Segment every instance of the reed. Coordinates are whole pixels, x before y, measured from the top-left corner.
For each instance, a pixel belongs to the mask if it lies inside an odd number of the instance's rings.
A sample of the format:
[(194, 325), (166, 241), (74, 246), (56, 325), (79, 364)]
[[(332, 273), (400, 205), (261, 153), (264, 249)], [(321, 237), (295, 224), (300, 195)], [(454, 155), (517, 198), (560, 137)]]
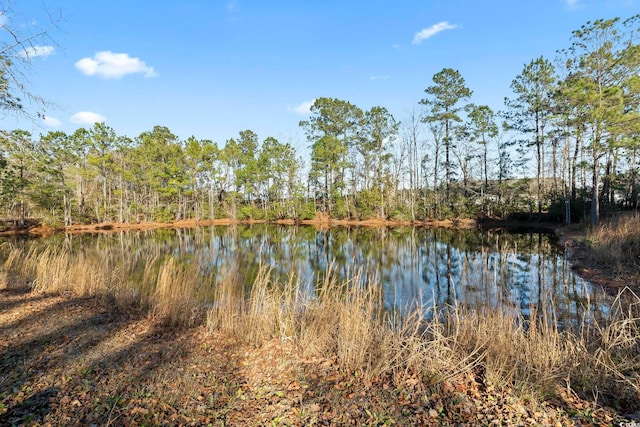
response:
[(382, 367), (390, 360), (380, 356), (393, 344), (393, 336), (386, 325), (379, 287), (374, 284), (365, 286), (355, 285), (361, 283), (361, 273), (357, 272), (350, 280), (340, 282), (333, 266), (329, 267), (322, 282), (318, 284), (316, 295), (305, 292), (293, 275), (286, 283), (272, 283), (269, 267), (262, 266), (253, 285), (245, 289), (239, 281), (237, 273), (229, 273), (218, 284), (215, 304), (208, 312), (208, 326), (211, 331), (220, 330), (246, 339), (256, 345), (275, 338), (294, 342), (305, 356), (318, 356), (334, 358), (346, 369), (370, 375), (383, 373)]
[(81, 252), (75, 253), (63, 248), (47, 247), (41, 250), (31, 249), (27, 251), (16, 248), (8, 249), (8, 254), (0, 272), (0, 277), (11, 278), (5, 280), (14, 282), (18, 276), (36, 292), (67, 293), (83, 297), (95, 297), (106, 301), (121, 309), (126, 308), (148, 309), (151, 316), (173, 326), (193, 324), (199, 315), (203, 313), (200, 302), (202, 287), (197, 285), (202, 281), (196, 266), (182, 267), (171, 257), (165, 259), (151, 258), (145, 265), (142, 274), (136, 273), (136, 266), (126, 259)]
[(362, 269), (356, 270), (348, 281), (339, 281), (334, 266), (330, 265), (317, 289), (317, 298), (308, 298), (306, 310), (302, 307), (294, 307), (291, 311), (299, 314), (290, 321), (295, 322), (289, 329), (296, 331), (295, 340), (312, 355), (335, 356), (343, 367), (352, 372), (359, 372), (369, 377), (385, 374), (389, 360), (381, 356), (389, 350), (393, 343), (394, 334), (387, 324), (388, 316), (384, 309), (381, 288), (377, 283), (362, 283)]
[(17, 248), (8, 243), (3, 243), (0, 247), (3, 261), (0, 265), (0, 289), (21, 288), (28, 288), (33, 286), (34, 275), (33, 264), (27, 261), (37, 258), (38, 252), (32, 248), (27, 251), (21, 248)]

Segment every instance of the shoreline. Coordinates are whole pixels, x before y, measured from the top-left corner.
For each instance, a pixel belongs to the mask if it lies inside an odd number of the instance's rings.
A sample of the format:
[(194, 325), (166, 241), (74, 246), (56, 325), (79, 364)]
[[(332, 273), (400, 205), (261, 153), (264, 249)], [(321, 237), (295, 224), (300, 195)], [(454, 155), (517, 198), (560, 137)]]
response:
[(284, 219), (280, 220), (241, 220), (229, 218), (225, 218), (210, 220), (198, 220), (192, 219), (167, 222), (141, 222), (131, 223), (105, 222), (85, 224), (77, 224), (61, 227), (54, 227), (47, 224), (39, 224), (21, 228), (10, 227), (0, 232), (0, 236), (6, 236), (27, 235), (35, 237), (46, 237), (56, 233), (80, 234), (85, 233), (105, 233), (121, 231), (142, 230), (149, 230), (163, 228), (190, 228), (208, 226), (250, 225), (258, 224), (295, 225), (305, 225), (318, 227), (323, 229), (336, 226), (359, 227), (429, 227), (463, 229), (479, 228), (484, 230), (505, 229), (542, 229), (553, 231), (557, 224), (551, 223), (535, 223), (523, 221), (493, 220), (478, 220), (470, 218), (440, 220), (436, 219), (418, 220), (392, 220), (370, 219), (363, 220), (341, 219), (332, 219), (328, 217), (320, 217), (315, 219), (305, 220)]
[(587, 230), (576, 225), (570, 225), (557, 227), (554, 231), (559, 240), (557, 244), (565, 250), (564, 254), (567, 260), (571, 261), (571, 269), (582, 278), (594, 284), (598, 285), (606, 292), (614, 294), (626, 288), (628, 288), (635, 292), (640, 291), (640, 278), (634, 278), (628, 275), (621, 275), (614, 271), (610, 266), (594, 264), (589, 262), (589, 248), (584, 245)]
[(378, 219), (363, 220), (331, 219), (326, 217), (307, 220), (294, 220), (290, 219), (276, 220), (240, 220), (228, 218), (209, 220), (197, 220), (193, 219), (168, 222), (148, 222), (130, 223), (106, 222), (86, 224), (78, 224), (62, 227), (53, 227), (46, 224), (42, 224), (21, 228), (10, 228), (0, 232), (0, 236), (13, 236), (26, 235), (34, 237), (47, 237), (57, 233), (77, 234), (90, 233), (108, 233), (124, 231), (148, 230), (166, 228), (190, 228), (210, 226), (249, 225), (259, 224), (296, 225), (307, 225), (325, 229), (335, 226), (395, 227), (408, 227), (412, 226), (469, 229), (477, 227), (478, 221), (471, 219), (441, 220), (406, 221), (376, 220)]

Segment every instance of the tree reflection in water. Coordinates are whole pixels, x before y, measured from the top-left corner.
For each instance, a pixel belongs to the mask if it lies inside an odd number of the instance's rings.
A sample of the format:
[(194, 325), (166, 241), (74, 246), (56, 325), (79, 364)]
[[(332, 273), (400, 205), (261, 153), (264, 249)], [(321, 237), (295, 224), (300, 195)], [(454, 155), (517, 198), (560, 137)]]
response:
[(587, 283), (572, 272), (569, 264), (555, 243), (553, 235), (539, 233), (520, 233), (405, 227), (335, 227), (328, 229), (317, 229), (311, 226), (286, 226), (265, 224), (183, 229), (163, 229), (90, 235), (59, 236), (21, 242), (27, 246), (63, 246), (74, 253), (120, 260), (130, 266), (133, 279), (152, 263), (158, 264), (167, 257), (173, 257), (185, 263), (197, 263), (204, 277), (215, 277), (232, 268), (240, 268), (247, 287), (254, 281), (260, 265), (270, 265), (274, 283), (285, 283), (291, 275), (297, 277), (300, 285), (313, 292), (317, 283), (322, 283), (330, 265), (340, 280), (354, 278), (359, 271), (361, 282), (352, 286), (382, 285), (386, 308), (402, 311), (420, 304), (428, 309), (454, 306), (476, 309), (500, 309), (529, 316), (533, 310), (552, 310), (559, 323), (606, 316), (610, 299), (597, 287)]

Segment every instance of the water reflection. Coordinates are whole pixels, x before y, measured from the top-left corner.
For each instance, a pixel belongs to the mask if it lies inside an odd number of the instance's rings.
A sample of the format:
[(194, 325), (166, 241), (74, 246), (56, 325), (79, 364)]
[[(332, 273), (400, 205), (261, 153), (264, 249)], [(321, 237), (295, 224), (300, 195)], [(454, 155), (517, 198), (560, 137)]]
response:
[(599, 318), (607, 313), (608, 297), (598, 289), (576, 276), (554, 243), (553, 236), (540, 233), (481, 232), (474, 230), (431, 229), (410, 227), (399, 228), (336, 227), (323, 231), (309, 226), (296, 227), (261, 224), (233, 226), (122, 232), (111, 234), (56, 236), (46, 240), (27, 241), (22, 244), (64, 246), (72, 252), (92, 256), (118, 258), (140, 272), (150, 263), (157, 263), (169, 256), (198, 265), (204, 277), (215, 276), (231, 268), (240, 268), (249, 286), (253, 282), (260, 263), (272, 266), (272, 278), (284, 282), (292, 274), (300, 278), (301, 285), (313, 290), (316, 283), (322, 282), (330, 264), (341, 279), (353, 277), (356, 271), (361, 271), (362, 287), (369, 283), (382, 284), (386, 307), (403, 310), (417, 303), (439, 307), (462, 305), (473, 308), (488, 307), (530, 314), (531, 310), (554, 310), (559, 322), (580, 317)]

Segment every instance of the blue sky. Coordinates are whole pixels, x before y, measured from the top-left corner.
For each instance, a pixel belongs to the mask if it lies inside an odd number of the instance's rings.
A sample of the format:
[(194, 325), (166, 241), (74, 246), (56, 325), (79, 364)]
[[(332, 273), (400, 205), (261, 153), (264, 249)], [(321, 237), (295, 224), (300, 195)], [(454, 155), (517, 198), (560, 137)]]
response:
[(458, 69), (474, 93), (471, 101), (500, 110), (504, 96), (510, 96), (510, 82), (522, 69), (524, 64), (541, 55), (554, 59), (556, 50), (569, 46), (571, 32), (590, 20), (620, 16), (624, 19), (640, 11), (639, 0), (552, 0), (522, 1), (423, 0), (315, 1), (202, 0), (192, 1), (33, 1), (15, 0), (10, 4), (13, 12), (1, 17), (1, 23), (20, 29), (23, 35), (48, 26), (47, 13), (62, 18), (50, 33), (53, 40), (40, 41), (31, 55), (32, 63), (27, 72), (30, 90), (58, 105), (47, 110), (45, 123), (34, 123), (6, 114), (0, 121), (3, 129), (23, 128), (37, 134), (56, 129), (71, 133), (79, 127), (91, 127), (94, 120), (104, 121), (120, 135), (134, 137), (156, 125), (166, 126), (180, 138), (197, 137), (223, 143), (246, 128), (255, 131), (262, 140), (271, 135), (302, 149), (308, 145), (298, 122), (306, 117), (306, 108), (316, 97), (334, 97), (349, 101), (366, 110), (378, 104), (385, 107), (402, 122), (422, 97), (434, 74), (446, 67)]

